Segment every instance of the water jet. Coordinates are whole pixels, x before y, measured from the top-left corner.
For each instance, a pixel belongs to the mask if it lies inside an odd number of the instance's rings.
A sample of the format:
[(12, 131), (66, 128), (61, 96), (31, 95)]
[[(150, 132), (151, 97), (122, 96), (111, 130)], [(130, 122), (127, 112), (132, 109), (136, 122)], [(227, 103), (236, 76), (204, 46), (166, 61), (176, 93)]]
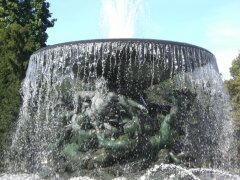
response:
[[(130, 177), (137, 172), (141, 172), (157, 164), (172, 164), (179, 165), (189, 168), (228, 168), (234, 158), (234, 152), (230, 152), (232, 148), (231, 118), (229, 114), (228, 98), (225, 94), (214, 55), (206, 49), (185, 43), (159, 40), (141, 39), (102, 39), (71, 42), (46, 47), (37, 51), (31, 56), (26, 77), (22, 85), (23, 102), (20, 113), (16, 133), (13, 139), (8, 167), (11, 172), (38, 173), (42, 178), (52, 177), (57, 174), (63, 176), (87, 176), (95, 178), (112, 178), (120, 176)], [(199, 172), (194, 174), (192, 170), (189, 174), (194, 178)]]

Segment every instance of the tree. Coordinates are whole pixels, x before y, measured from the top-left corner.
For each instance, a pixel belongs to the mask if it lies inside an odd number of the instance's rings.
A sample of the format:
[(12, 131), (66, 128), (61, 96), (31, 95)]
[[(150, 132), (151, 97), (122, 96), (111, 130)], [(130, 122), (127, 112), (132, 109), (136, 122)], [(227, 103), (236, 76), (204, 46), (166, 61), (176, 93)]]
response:
[(240, 76), (240, 54), (233, 60), (232, 65), (232, 67), (230, 69), (231, 76), (234, 78), (236, 78)]
[[(55, 19), (49, 20), (51, 16), (49, 9), (49, 3), (45, 2), (45, 0), (1, 0), (0, 3), (0, 159), (4, 149), (6, 149), (10, 143), (11, 134), (15, 126), (19, 111), (19, 109), (21, 102), (20, 91), (21, 82), (25, 76), (25, 74), (29, 58), (32, 53), (38, 49), (46, 45), (45, 43), (48, 37), (46, 31), (48, 27), (53, 27)], [(1, 168), (1, 161), (0, 166)]]
[(36, 48), (37, 49), (46, 45), (45, 43), (48, 37), (47, 33), (46, 32), (47, 28), (55, 26), (54, 25), (54, 21), (55, 23), (56, 19), (49, 20), (50, 16), (51, 18), (51, 14), (49, 11), (50, 4), (44, 0), (2, 0), (1, 4), (0, 5), (0, 20), (4, 23), (6, 27), (11, 24), (16, 23), (22, 26), (27, 28), (29, 32), (29, 34), (34, 40)]
[(0, 142), (5, 142), (0, 144), (0, 148), (8, 144), (4, 141), (7, 141), (10, 134), (10, 130), (16, 120), (18, 114), (18, 110), (20, 103), (20, 97), (19, 92), (21, 81), (25, 75), (25, 71), (28, 58), (31, 53), (33, 49), (32, 45), (33, 43), (32, 39), (28, 38), (28, 34), (27, 29), (17, 24), (12, 24), (5, 28), (1, 27), (4, 25), (0, 24)]
[(235, 127), (237, 140), (238, 144), (238, 152), (240, 155), (240, 54), (233, 60), (232, 64), (232, 68), (231, 66), (230, 71), (232, 77), (233, 78), (228, 81), (225, 81), (225, 85), (227, 86), (233, 106), (234, 123)]

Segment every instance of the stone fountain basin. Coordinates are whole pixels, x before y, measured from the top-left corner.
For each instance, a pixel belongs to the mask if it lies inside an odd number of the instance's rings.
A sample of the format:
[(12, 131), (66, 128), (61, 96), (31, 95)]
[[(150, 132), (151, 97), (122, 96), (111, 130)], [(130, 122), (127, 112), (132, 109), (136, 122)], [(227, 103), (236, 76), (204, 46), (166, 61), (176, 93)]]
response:
[[(120, 172), (125, 173), (127, 167), (134, 167), (128, 169), (129, 173), (142, 168), (145, 169), (154, 162), (165, 163), (172, 162), (177, 164), (190, 162), (192, 166), (200, 167), (203, 160), (196, 156), (196, 152), (205, 155), (209, 147), (202, 146), (194, 139), (210, 139), (207, 132), (212, 132), (215, 126), (204, 126), (199, 122), (214, 121), (214, 118), (208, 118), (210, 105), (208, 89), (200, 88), (206, 83), (206, 87), (212, 88), (211, 81), (200, 81), (206, 76), (217, 74), (218, 70), (214, 55), (205, 49), (190, 44), (159, 40), (133, 39), (107, 39), (103, 40), (91, 40), (71, 42), (49, 46), (39, 50), (32, 55), (22, 89), (23, 95), (23, 104), (20, 115), (20, 121), (13, 145), (13, 153), (16, 157), (20, 157), (18, 163), (13, 163), (13, 168), (20, 172), (26, 169), (30, 172), (37, 171), (41, 172), (76, 172), (80, 169), (88, 174), (92, 169), (103, 168), (107, 171), (112, 170), (114, 174)], [(190, 136), (189, 143), (184, 145), (186, 134)], [(32, 152), (32, 145), (36, 150)], [(27, 164), (19, 166), (22, 162)], [(43, 177), (50, 175), (44, 173)]]
[[(70, 65), (73, 71), (74, 76), (86, 82), (91, 82), (95, 79), (103, 76), (108, 82), (108, 86), (110, 90), (118, 91), (118, 93), (136, 93), (137, 89), (141, 91), (151, 86), (167, 79), (179, 73), (186, 72), (190, 72), (200, 67), (210, 63), (214, 65), (212, 66), (218, 71), (216, 60), (213, 54), (206, 49), (193, 45), (185, 43), (161, 40), (143, 39), (99, 39), (97, 40), (88, 40), (69, 42), (46, 47), (39, 50), (34, 54), (46, 54), (50, 52), (54, 58), (59, 58), (60, 61), (64, 60), (65, 65)], [(46, 58), (43, 64), (47, 64), (48, 59)]]

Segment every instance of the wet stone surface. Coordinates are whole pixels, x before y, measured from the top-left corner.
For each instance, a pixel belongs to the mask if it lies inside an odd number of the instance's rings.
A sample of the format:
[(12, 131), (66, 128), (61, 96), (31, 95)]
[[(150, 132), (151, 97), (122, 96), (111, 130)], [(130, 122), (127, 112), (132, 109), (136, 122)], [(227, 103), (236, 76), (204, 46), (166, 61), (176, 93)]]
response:
[(86, 175), (90, 177), (103, 179), (122, 176), (126, 173), (135, 173), (155, 164), (168, 163), (192, 168), (199, 167), (217, 167), (229, 159), (228, 147), (222, 148), (226, 139), (230, 141), (228, 135), (231, 129), (226, 102), (221, 81), (217, 69), (215, 57), (208, 51), (198, 47), (186, 44), (162, 41), (140, 40), (102, 40), (96, 41), (77, 42), (50, 47), (40, 50), (31, 56), (26, 77), (22, 85), (23, 103), (20, 111), (18, 127), (14, 136), (9, 161), (9, 169), (13, 172), (20, 172), (37, 173), (46, 178), (58, 173), (69, 177)]
[(61, 149), (60, 158), (63, 162), (62, 167), (67, 171), (73, 172), (79, 169), (92, 169), (101, 167), (105, 168), (117, 164), (121, 164), (125, 166), (130, 163), (138, 162), (137, 170), (141, 165), (146, 168), (154, 161), (158, 161), (167, 162), (170, 156), (167, 148), (169, 148), (174, 138), (174, 133), (171, 125), (176, 121), (176, 112), (170, 105), (166, 106), (160, 105), (156, 103), (147, 103), (141, 101), (146, 101), (141, 97), (139, 102), (128, 97), (114, 92), (109, 92), (105, 85), (105, 80), (101, 78), (96, 84), (96, 90), (91, 92), (87, 91), (83, 91), (78, 93), (75, 98), (78, 99), (78, 110), (67, 113), (61, 116), (65, 123), (65, 127), (61, 136), (55, 145), (57, 151)]

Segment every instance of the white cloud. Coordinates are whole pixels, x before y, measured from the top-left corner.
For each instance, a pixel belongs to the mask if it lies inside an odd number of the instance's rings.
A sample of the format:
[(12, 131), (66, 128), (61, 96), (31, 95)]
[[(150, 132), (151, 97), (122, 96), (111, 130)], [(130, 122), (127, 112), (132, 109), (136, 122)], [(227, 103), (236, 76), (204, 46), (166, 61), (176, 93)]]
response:
[(215, 56), (217, 60), (219, 70), (222, 75), (223, 80), (227, 80), (231, 78), (230, 74), (229, 69), (231, 66), (233, 59), (235, 59), (237, 57), (239, 50), (240, 49), (227, 49), (225, 50), (217, 50), (213, 51), (213, 53)]
[(239, 25), (234, 25), (233, 23), (225, 22), (226, 23), (222, 22), (220, 23), (216, 23), (212, 25), (211, 26), (208, 30), (207, 36), (210, 42), (215, 45), (218, 46), (229, 46), (240, 45), (240, 22)]
[(219, 10), (215, 12), (215, 16), (211, 18), (210, 19), (208, 28), (206, 30), (206, 40), (208, 45), (213, 53), (215, 54), (217, 61), (220, 73), (221, 73), (224, 80), (229, 79), (231, 78), (230, 74), (229, 69), (231, 66), (232, 62), (237, 56), (239, 52), (240, 48), (240, 25), (239, 21), (240, 15), (239, 11), (236, 11), (236, 6), (235, 8), (234, 3), (229, 3), (228, 6), (222, 7), (218, 9)]

